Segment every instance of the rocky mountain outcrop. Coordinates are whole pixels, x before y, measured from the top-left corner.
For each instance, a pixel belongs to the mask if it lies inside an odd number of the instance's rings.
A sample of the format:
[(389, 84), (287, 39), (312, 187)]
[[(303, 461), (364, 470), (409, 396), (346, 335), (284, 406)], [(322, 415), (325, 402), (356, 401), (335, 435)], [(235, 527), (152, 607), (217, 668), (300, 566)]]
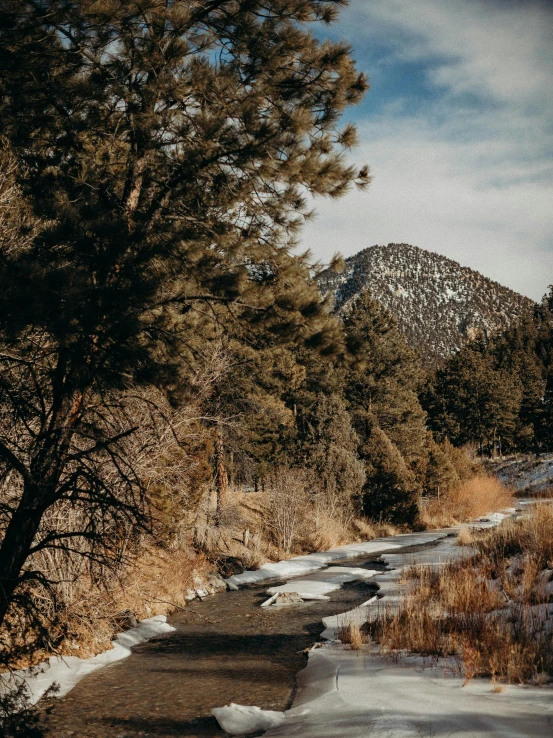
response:
[(333, 291), (335, 298), (335, 307), (338, 312), (347, 311), (360, 293), (367, 290), (391, 312), (410, 345), (418, 350), (426, 364), (431, 366), (455, 352), (467, 341), (481, 333), (485, 336), (505, 329), (534, 304), (531, 300), (444, 256), (405, 244), (389, 244), (385, 246), (375, 245), (347, 258), (345, 271), (338, 273), (328, 270), (319, 276), (319, 287), (324, 294)]

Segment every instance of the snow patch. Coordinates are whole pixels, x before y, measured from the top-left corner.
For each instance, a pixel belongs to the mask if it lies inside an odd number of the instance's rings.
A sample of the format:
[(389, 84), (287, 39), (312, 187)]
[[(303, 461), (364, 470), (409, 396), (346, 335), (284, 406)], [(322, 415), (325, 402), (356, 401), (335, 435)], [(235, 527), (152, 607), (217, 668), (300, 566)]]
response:
[(347, 544), (325, 552), (321, 552), (295, 557), (291, 559), (274, 563), (269, 562), (265, 563), (257, 570), (247, 570), (239, 574), (234, 575), (224, 580), (231, 590), (247, 584), (252, 584), (272, 579), (286, 579), (325, 569), (331, 564), (339, 560), (381, 553), (386, 550), (399, 549), (409, 546), (433, 542), (439, 540), (448, 534), (449, 530), (441, 530), (414, 534), (408, 533), (355, 544)]
[(267, 589), (267, 594), (272, 595), (278, 595), (278, 593), (291, 592), (299, 594), (302, 598), (307, 599), (312, 597), (321, 598), (336, 590), (340, 589), (344, 583), (371, 578), (377, 573), (375, 570), (368, 570), (360, 568), (344, 567), (335, 566), (327, 568), (322, 576), (320, 575), (315, 579), (296, 580)]
[(259, 731), (278, 727), (284, 720), (285, 716), (283, 712), (263, 710), (256, 706), (244, 706), (233, 703), (223, 707), (212, 709), (212, 713), (223, 730), (230, 735), (240, 736)]

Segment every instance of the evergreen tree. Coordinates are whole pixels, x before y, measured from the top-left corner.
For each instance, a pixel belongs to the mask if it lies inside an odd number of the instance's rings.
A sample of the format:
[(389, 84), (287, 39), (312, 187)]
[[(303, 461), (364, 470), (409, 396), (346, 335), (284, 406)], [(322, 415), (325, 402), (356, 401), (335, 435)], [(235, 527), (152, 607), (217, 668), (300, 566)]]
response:
[(446, 439), (441, 445), (445, 454), (452, 464), (458, 477), (461, 482), (468, 480), (475, 476), (477, 469), (476, 465), (471, 460), (467, 452), (461, 448), (458, 448), (453, 445), (449, 439)]
[[(344, 388), (344, 368), (341, 353), (331, 355), (322, 353), (314, 348), (302, 345), (291, 348), (298, 365), (303, 368), (304, 380), (297, 386), (289, 385), (285, 394), (285, 399), (287, 406), (293, 413), (296, 419), (297, 438), (300, 449), (302, 441), (309, 437), (310, 432), (309, 427), (310, 419), (316, 407), (320, 395), (337, 395), (343, 398)], [(288, 453), (295, 453), (291, 444)], [(343, 332), (340, 326), (341, 340), (343, 345)]]
[(66, 535), (91, 535), (87, 513), (94, 507), (105, 515), (118, 509), (112, 531), (141, 518), (143, 492), (131, 468), (121, 476), (119, 499), (97, 471), (110, 464), (120, 474), (125, 456), (119, 442), (133, 432), (133, 423), (113, 422), (113, 409), (132, 385), (152, 383), (167, 388), (175, 402), (192, 388), (191, 382), (216, 325), (235, 332), (239, 340), (256, 344), (265, 334), (284, 341), (305, 341), (323, 351), (332, 350), (339, 333), (309, 277), (309, 259), (292, 256), (290, 249), (307, 208), (303, 192), (339, 197), (352, 182), (367, 184), (368, 176), (344, 163), (341, 150), (356, 139), (352, 126), (339, 129), (336, 122), (345, 107), (360, 100), (367, 86), (342, 42), (318, 41), (309, 29), (311, 23), (334, 20), (340, 0), (222, 0), (169, 3), (152, 0), (123, 3), (118, 0), (5, 0), (0, 7), (0, 119), (19, 191), (39, 224), (30, 240), (22, 220), (15, 250), (2, 244), (2, 272), (0, 278), (1, 405), (0, 452), (2, 478), (13, 477), (14, 499), (2, 511), (3, 540), (0, 549), (0, 624), (20, 584), (35, 575), (25, 567), (30, 552), (68, 544), (56, 529), (37, 537), (45, 512), (63, 498), (85, 513), (85, 528)]
[(229, 367), (218, 386), (210, 404), (215, 424), (223, 445), (223, 454), (229, 467), (228, 472), (234, 481), (245, 480), (245, 471), (241, 468), (248, 469), (249, 483), (256, 485), (262, 482), (274, 467), (285, 464), (291, 447), (297, 438), (294, 413), (285, 403), (286, 396), (300, 386), (305, 377), (305, 367), (297, 363), (293, 350), (288, 347), (278, 345), (259, 348), (234, 343)]
[(491, 453), (509, 448), (538, 453), (542, 450), (553, 448), (551, 394), (551, 368), (553, 364), (553, 288), (533, 310), (528, 312), (507, 330), (486, 340), (479, 338), (445, 363), (422, 395), (423, 403), (429, 414), (430, 425), (442, 438), (447, 437), (457, 444), (476, 441), (482, 451), (485, 445)]
[(398, 331), (395, 321), (381, 304), (372, 299), (369, 293), (365, 291), (356, 301), (344, 319), (344, 325), (350, 361), (346, 378), (345, 395), (353, 417), (356, 430), (363, 440), (367, 439), (375, 422), (397, 447), (405, 458), (412, 462), (422, 451), (426, 436), (425, 415), (418, 398), (418, 392), (424, 375), (418, 359)]
[(468, 443), (477, 443), (481, 454), (485, 448), (492, 454), (505, 449), (513, 442), (521, 400), (520, 385), (504, 370), (494, 368), (494, 360), (479, 344), (471, 344), (463, 349), (436, 372), (432, 386), (423, 396), (425, 408), (428, 412), (430, 428), (442, 438), (448, 438), (457, 445)]
[(430, 434), (428, 434), (426, 449), (427, 451), (427, 458), (423, 488), (425, 493), (438, 498), (443, 494), (445, 494), (458, 485), (460, 481), (460, 477), (450, 456), (442, 445), (436, 443)]
[(361, 451), (365, 461), (366, 480), (363, 490), (362, 504), (365, 514), (376, 520), (383, 520), (398, 524), (414, 524), (418, 514), (418, 496), (417, 487), (412, 473), (407, 467), (401, 454), (382, 429), (375, 425), (371, 430), (367, 440), (363, 445)]
[(353, 428), (343, 400), (338, 394), (326, 395), (320, 394), (308, 420), (308, 433), (304, 445), (304, 465), (313, 470), (315, 476), (314, 487), (319, 487), (318, 495), (319, 500), (327, 511), (339, 516), (342, 509), (347, 513), (351, 512), (353, 499), (359, 496), (365, 479), (364, 467), (358, 456), (359, 439)]
[(503, 333), (493, 337), (486, 349), (486, 354), (492, 357), (496, 367), (508, 372), (517, 383), (521, 394), (521, 400), (514, 437), (514, 442), (519, 451), (538, 450), (542, 422), (543, 402), (546, 381), (544, 367), (538, 355), (537, 349), (540, 332), (539, 322), (536, 318), (538, 313), (534, 310), (534, 314), (529, 313)]

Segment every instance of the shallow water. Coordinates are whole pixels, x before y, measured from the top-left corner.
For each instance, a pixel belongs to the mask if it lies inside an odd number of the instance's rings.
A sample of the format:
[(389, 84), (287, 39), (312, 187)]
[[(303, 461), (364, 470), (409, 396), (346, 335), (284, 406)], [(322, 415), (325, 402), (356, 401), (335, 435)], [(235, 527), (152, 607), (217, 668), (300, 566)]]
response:
[[(138, 736), (214, 738), (225, 735), (211, 715), (211, 708), (234, 702), (274, 710), (286, 710), (293, 700), (296, 674), (307, 664), (304, 650), (318, 640), (323, 629), (322, 618), (351, 609), (367, 599), (377, 587), (369, 581), (349, 583), (331, 594), (329, 601), (313, 601), (286, 607), (261, 609), (258, 605), (266, 599), (266, 591), (277, 580), (231, 592), (226, 592), (194, 602), (168, 619), (177, 631), (137, 646), (130, 657), (98, 671), (85, 678), (65, 697), (55, 701), (50, 713), (43, 715), (47, 738), (134, 738)], [(383, 564), (372, 559), (345, 560), (338, 563), (372, 569), (383, 568)]]

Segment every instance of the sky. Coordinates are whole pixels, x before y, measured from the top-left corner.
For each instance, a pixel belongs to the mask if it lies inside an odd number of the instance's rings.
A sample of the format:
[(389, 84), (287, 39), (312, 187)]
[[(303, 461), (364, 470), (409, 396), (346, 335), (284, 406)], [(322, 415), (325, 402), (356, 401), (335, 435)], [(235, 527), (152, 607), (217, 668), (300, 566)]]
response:
[(351, 154), (352, 161), (369, 164), (373, 180), (366, 192), (351, 191), (340, 200), (314, 202), (318, 217), (304, 228), (302, 242), (318, 259), (327, 260), (337, 251), (347, 256), (374, 244), (408, 243), (446, 256), (538, 301), (553, 282), (553, 0), (353, 0), (329, 33), (349, 40), (359, 68), (369, 74), (371, 88), (363, 102), (344, 116), (357, 124), (360, 144)]

